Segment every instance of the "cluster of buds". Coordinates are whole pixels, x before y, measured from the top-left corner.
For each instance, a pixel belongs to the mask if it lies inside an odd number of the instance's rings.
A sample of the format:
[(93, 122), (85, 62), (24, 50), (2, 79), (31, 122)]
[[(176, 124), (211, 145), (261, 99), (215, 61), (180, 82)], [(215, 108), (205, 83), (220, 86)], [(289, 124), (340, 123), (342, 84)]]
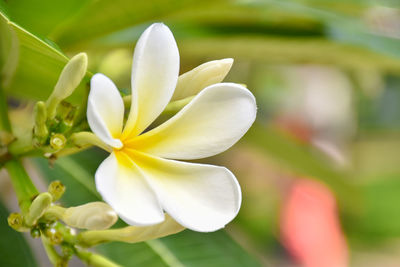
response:
[[(54, 181), (49, 186), (47, 192), (41, 193), (35, 197), (30, 206), (28, 211), (24, 213), (11, 213), (8, 218), (8, 224), (15, 230), (21, 232), (30, 232), (33, 238), (41, 238), (44, 246), (50, 255), (52, 254), (57, 255), (57, 260), (51, 261), (57, 262), (56, 266), (67, 266), (66, 264), (74, 254), (83, 253), (82, 251), (78, 251), (80, 237), (77, 230), (105, 230), (115, 224), (118, 219), (117, 214), (106, 204), (102, 202), (92, 202), (80, 206), (65, 208), (55, 202), (64, 194), (66, 188), (60, 181)], [(60, 246), (61, 256), (54, 250), (54, 246)], [(86, 242), (85, 238), (81, 240)]]
[(34, 237), (38, 237), (43, 234), (55, 243), (60, 243), (60, 233), (56, 228), (60, 228), (60, 226), (56, 227), (59, 223), (57, 221), (63, 221), (66, 226), (80, 229), (97, 230), (101, 230), (109, 228), (117, 221), (118, 217), (116, 213), (106, 204), (102, 202), (92, 202), (80, 206), (65, 208), (55, 203), (63, 194), (65, 190), (65, 186), (60, 181), (54, 181), (49, 185), (48, 192), (43, 192), (36, 196), (26, 214), (13, 213), (9, 216), (8, 221), (9, 225), (14, 229), (21, 232), (30, 231)]
[(80, 53), (72, 58), (66, 65), (62, 71), (52, 93), (49, 97), (46, 102), (40, 101), (36, 103), (34, 111), (35, 124), (33, 130), (33, 146), (42, 148), (48, 157), (49, 156), (65, 147), (67, 143), (67, 137), (70, 135), (78, 114), (77, 107), (65, 101), (65, 99), (71, 95), (81, 82), (85, 75), (87, 70), (87, 57), (85, 53)]
[[(106, 264), (107, 260), (99, 255), (93, 254), (84, 250), (85, 247), (91, 247), (102, 243), (114, 241), (120, 241), (130, 243), (142, 242), (142, 241), (161, 237), (182, 231), (185, 229), (170, 217), (166, 216), (166, 221), (158, 225), (143, 227), (130, 226), (113, 229), (108, 229), (117, 222), (118, 217), (114, 210), (106, 203), (97, 201), (78, 206), (65, 208), (60, 205), (56, 202), (64, 193), (66, 188), (60, 181), (54, 181), (48, 186), (48, 191), (38, 194), (31, 203), (29, 210), (24, 213), (11, 213), (8, 218), (8, 224), (15, 230), (21, 232), (29, 232), (33, 238), (41, 238), (44, 246), (51, 260), (55, 266), (66, 266), (72, 256), (76, 255), (82, 259), (92, 262), (96, 261), (100, 264), (92, 266), (116, 266), (112, 264)], [(59, 252), (53, 247), (60, 246)]]

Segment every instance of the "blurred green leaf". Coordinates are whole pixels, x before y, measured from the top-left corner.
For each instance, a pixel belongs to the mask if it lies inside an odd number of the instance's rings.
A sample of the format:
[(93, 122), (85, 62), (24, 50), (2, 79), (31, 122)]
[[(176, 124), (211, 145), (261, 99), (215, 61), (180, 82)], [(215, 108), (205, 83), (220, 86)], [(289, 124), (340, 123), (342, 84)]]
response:
[[(214, 233), (196, 233), (185, 229), (184, 232), (156, 240), (136, 244), (114, 243), (105, 244), (98, 247), (98, 250), (116, 262), (125, 266), (217, 266), (244, 266), (248, 267), (255, 266), (260, 266), (258, 262), (243, 249), (222, 230)], [(53, 168), (49, 168), (47, 161), (44, 159), (36, 159), (35, 162), (47, 182), (57, 179), (63, 182), (67, 187), (66, 193), (61, 200), (67, 205), (78, 205), (83, 204), (89, 201), (97, 201), (99, 198), (94, 186), (94, 172), (104, 158), (105, 154), (96, 149), (87, 151), (57, 160)]]
[[(198, 36), (197, 31), (205, 28), (186, 28), (185, 31), (192, 31), (196, 33), (188, 38), (183, 38), (178, 41), (181, 57), (199, 61), (204, 61), (204, 59), (215, 59), (231, 57), (236, 60), (247, 61), (270, 64), (325, 64), (334, 65), (347, 70), (354, 70), (377, 69), (390, 73), (396, 74), (400, 73), (400, 60), (386, 55), (371, 51), (365, 47), (361, 47), (351, 44), (336, 43), (321, 37), (300, 37), (278, 36), (239, 34), (223, 35), (203, 35)], [(130, 47), (137, 39), (143, 28), (133, 27), (123, 31), (117, 32), (93, 41), (90, 45), (91, 50), (108, 51), (115, 47)]]
[[(10, 20), (2, 8), (0, 11), (0, 58), (1, 82), (7, 94), (14, 96), (27, 99), (37, 99), (44, 100), (49, 96), (57, 81), (62, 69), (68, 60), (67, 57), (50, 43), (30, 33)], [(85, 91), (85, 83), (88, 81), (85, 78), (74, 94), (70, 98), (72, 102), (78, 103)]]
[(173, 13), (179, 11), (189, 6), (208, 7), (209, 2), (213, 4), (220, 2), (226, 2), (225, 0), (209, 1), (204, 1), (200, 2), (193, 0), (184, 1), (168, 0), (138, 1), (120, 0), (115, 1), (102, 0), (98, 1), (92, 1), (75, 17), (66, 23), (50, 36), (54, 40), (62, 47), (76, 46), (98, 37), (136, 24), (147, 23), (156, 20), (163, 19)]
[[(278, 6), (290, 12), (296, 12), (316, 18), (325, 24), (327, 29), (327, 38), (335, 41), (353, 44), (363, 47), (385, 54), (400, 58), (399, 43), (399, 39), (384, 36), (383, 33), (373, 33), (374, 31), (372, 24), (377, 22), (387, 15), (382, 14), (378, 16), (377, 12), (379, 8), (388, 7), (399, 7), (398, 2), (383, 1), (361, 1), (357, 0), (349, 1), (328, 1), (314, 0), (310, 1), (298, 0), (286, 0), (282, 1), (276, 0), (272, 0), (268, 5)], [(260, 8), (266, 8), (264, 1), (258, 1)], [(366, 16), (375, 13), (374, 22)], [(391, 27), (397, 28), (394, 24)]]
[(364, 244), (371, 245), (376, 245), (376, 242), (381, 242), (400, 237), (400, 207), (398, 204), (400, 201), (400, 173), (395, 173), (391, 174), (380, 174), (371, 182), (359, 186), (359, 191), (361, 192), (364, 202), (363, 207), (360, 212), (352, 216), (343, 218), (346, 231), (355, 243), (363, 242)]
[(95, 150), (85, 151), (71, 156), (58, 159), (52, 168), (46, 159), (40, 158), (35, 159), (35, 163), (39, 169), (46, 181), (50, 182), (54, 180), (60, 180), (63, 184), (67, 186), (67, 189), (61, 200), (64, 203), (69, 206), (81, 205), (91, 201), (96, 201), (100, 199), (100, 195), (96, 192), (94, 181), (94, 174), (97, 168), (106, 155), (102, 151), (94, 149)]
[(208, 266), (213, 267), (246, 266), (261, 266), (258, 262), (252, 258), (223, 231), (219, 231), (214, 233), (198, 233), (187, 230), (186, 231), (168, 237), (137, 244), (131, 244), (117, 243), (102, 245), (98, 249), (106, 255), (117, 262), (125, 266), (191, 266), (195, 267)]
[(320, 180), (329, 186), (333, 191), (337, 197), (343, 213), (349, 214), (356, 213), (362, 203), (355, 185), (351, 183), (348, 177), (348, 173), (340, 172), (335, 170), (324, 161), (322, 155), (317, 152), (312, 150), (309, 146), (297, 142), (292, 138), (286, 134), (272, 127), (266, 127), (255, 123), (245, 137), (245, 142), (254, 147), (269, 155), (288, 170), (292, 170), (299, 178), (305, 177)]
[(8, 0), (6, 1), (2, 0), (3, 4), (8, 9), (8, 14), (10, 19), (29, 31), (44, 37), (49, 34), (57, 28), (61, 24), (80, 11), (80, 9), (87, 4), (91, 0), (71, 0), (67, 1), (59, 0), (43, 0), (39, 1), (23, 0)]
[(9, 213), (0, 201), (0, 203), (0, 262), (0, 266), (15, 267), (34, 267), (38, 266), (34, 258), (30, 248), (22, 234), (17, 232), (8, 226), (7, 220)]

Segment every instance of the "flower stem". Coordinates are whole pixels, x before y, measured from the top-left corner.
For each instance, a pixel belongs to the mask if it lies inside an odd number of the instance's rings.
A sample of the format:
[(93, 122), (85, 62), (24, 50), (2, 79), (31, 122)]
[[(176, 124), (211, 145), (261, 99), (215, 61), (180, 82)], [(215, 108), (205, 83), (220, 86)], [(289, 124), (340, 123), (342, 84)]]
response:
[(7, 108), (7, 101), (4, 93), (3, 88), (0, 87), (0, 131), (5, 131), (11, 133), (11, 126), (8, 115)]
[(76, 251), (76, 255), (84, 262), (90, 266), (97, 267), (122, 267), (101, 255), (86, 251), (78, 249)]
[(13, 158), (5, 163), (5, 167), (7, 170), (11, 179), (12, 184), (16, 193), (20, 208), (23, 214), (26, 214), (29, 210), (32, 201), (39, 193), (26, 172), (20, 160)]
[(53, 245), (44, 237), (41, 238), (43, 246), (50, 261), (54, 266), (56, 266), (63, 261), (62, 257), (59, 255)]

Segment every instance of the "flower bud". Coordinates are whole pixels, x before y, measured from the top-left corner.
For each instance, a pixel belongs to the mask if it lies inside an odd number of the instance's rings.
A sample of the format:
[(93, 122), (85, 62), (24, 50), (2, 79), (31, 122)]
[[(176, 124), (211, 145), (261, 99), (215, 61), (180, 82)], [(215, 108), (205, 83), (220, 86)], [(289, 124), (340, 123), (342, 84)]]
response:
[(49, 240), (52, 245), (58, 245), (62, 243), (63, 239), (63, 237), (61, 233), (55, 229), (53, 228), (48, 228), (50, 229), (46, 229), (45, 234), (46, 236)]
[(51, 182), (48, 188), (48, 191), (51, 195), (53, 199), (53, 201), (56, 201), (61, 198), (64, 193), (66, 189), (66, 187), (59, 181), (54, 181), (52, 182)]
[(52, 195), (46, 192), (38, 195), (33, 201), (29, 209), (29, 211), (25, 218), (25, 223), (29, 226), (36, 224), (37, 220), (42, 217), (42, 216), (50, 206), (52, 201)]
[(41, 236), (41, 232), (40, 232), (39, 228), (32, 228), (30, 232), (30, 233), (33, 238), (37, 238)]
[(44, 144), (47, 138), (49, 133), (46, 125), (47, 115), (46, 106), (44, 102), (40, 101), (36, 103), (34, 110), (34, 117), (35, 121), (34, 130), (34, 136), (36, 140), (38, 145), (40, 145)]
[(84, 53), (80, 53), (72, 58), (66, 65), (62, 71), (53, 91), (46, 103), (48, 116), (52, 120), (55, 116), (57, 107), (60, 102), (72, 94), (75, 89), (79, 84), (82, 80), (86, 73), (87, 67), (87, 55)]
[(233, 63), (233, 59), (227, 57), (226, 59), (210, 61), (203, 64), (195, 68), (194, 69), (179, 76), (176, 88), (173, 96), (171, 101), (175, 101), (191, 96), (195, 95), (201, 91), (201, 90), (210, 85), (221, 82), (225, 77), (229, 71)]
[(66, 245), (65, 245), (61, 247), (62, 254), (64, 258), (71, 258), (73, 256), (74, 252), (74, 251), (73, 247)]
[(8, 225), (14, 229), (15, 230), (20, 232), (23, 227), (23, 218), (21, 214), (17, 213), (11, 213), (8, 217), (7, 222), (8, 220)]
[(105, 203), (101, 202), (94, 202), (75, 207), (67, 208), (62, 218), (62, 220), (68, 225), (74, 227), (83, 229), (96, 230), (101, 230), (106, 229), (112, 226), (117, 221), (118, 217), (114, 210), (110, 206)]
[(60, 134), (55, 134), (51, 136), (50, 141), (50, 145), (53, 149), (57, 151), (63, 148), (64, 148), (65, 144), (66, 144), (67, 140), (64, 135)]

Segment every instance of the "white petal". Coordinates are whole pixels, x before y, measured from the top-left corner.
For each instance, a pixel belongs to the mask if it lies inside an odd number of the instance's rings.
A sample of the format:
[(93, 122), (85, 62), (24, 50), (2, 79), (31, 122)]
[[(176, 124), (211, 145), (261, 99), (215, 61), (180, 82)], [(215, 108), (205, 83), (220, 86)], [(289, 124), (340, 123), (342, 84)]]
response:
[(132, 75), (132, 100), (131, 109), (128, 120), (124, 130), (124, 136), (133, 136), (137, 135), (150, 125), (163, 110), (170, 100), (174, 91), (177, 82), (179, 71), (179, 54), (177, 45), (171, 32), (168, 27), (161, 23), (155, 23), (148, 28), (141, 36), (136, 46), (133, 58)]
[(123, 152), (117, 152), (118, 154), (112, 153), (108, 158), (103, 161), (96, 172), (95, 177), (96, 185), (97, 189), (102, 196), (105, 202), (109, 204), (125, 222), (131, 225), (137, 225), (141, 226), (150, 225), (162, 222), (164, 219), (164, 214), (154, 193), (144, 178), (141, 172), (128, 158), (124, 158)]
[(203, 89), (210, 85), (222, 82), (225, 77), (228, 73), (233, 63), (233, 59), (227, 57), (226, 59), (210, 61), (203, 64), (179, 76), (175, 91), (172, 97), (171, 101), (174, 101), (186, 98), (197, 94)]
[(135, 161), (156, 193), (159, 200), (164, 210), (180, 224), (194, 231), (206, 232), (215, 231), (222, 228), (236, 216), (240, 208), (241, 202), (241, 192), (239, 184), (233, 174), (227, 168), (209, 165), (189, 163), (163, 159), (150, 156), (140, 152), (129, 150), (129, 154)]
[(91, 80), (91, 87), (88, 99), (87, 116), (88, 122), (91, 129), (102, 141), (111, 146), (119, 149), (122, 145), (121, 141), (118, 139), (122, 131), (124, 111), (124, 107), (122, 98), (113, 82), (108, 78), (102, 74), (95, 74)]
[(137, 150), (164, 158), (181, 159), (197, 159), (215, 155), (224, 151), (229, 148), (241, 138), (247, 131), (255, 120), (256, 114), (256, 106), (255, 99), (249, 90), (240, 85), (231, 83), (221, 83), (210, 86), (203, 90), (187, 105), (171, 119), (158, 127), (140, 136), (126, 142), (125, 145)]

